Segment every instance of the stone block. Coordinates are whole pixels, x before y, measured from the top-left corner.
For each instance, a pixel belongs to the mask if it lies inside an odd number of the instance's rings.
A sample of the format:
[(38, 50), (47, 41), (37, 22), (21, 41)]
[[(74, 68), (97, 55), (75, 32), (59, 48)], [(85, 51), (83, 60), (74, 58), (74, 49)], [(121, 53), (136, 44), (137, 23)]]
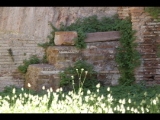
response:
[[(46, 89), (52, 88), (54, 92), (59, 86), (59, 82), (60, 80), (58, 75), (59, 71), (54, 70), (54, 66), (53, 65), (45, 64), (32, 64), (34, 65), (29, 65), (28, 70), (27, 68), (27, 72), (25, 76), (25, 88), (28, 88), (38, 92), (41, 91), (43, 86), (45, 86)], [(28, 87), (28, 83), (32, 84), (31, 85), (31, 87)]]
[(55, 45), (74, 45), (75, 43), (74, 38), (75, 40), (78, 36), (77, 37), (77, 32), (73, 31), (58, 31), (60, 32), (55, 32), (55, 37), (54, 41)]
[(91, 33), (87, 33), (87, 39), (86, 37), (85, 42), (94, 42), (107, 41), (120, 39), (120, 32), (118, 31), (111, 31), (107, 32), (99, 32)]
[(81, 56), (79, 54), (79, 50), (74, 46), (52, 46), (54, 47), (49, 47), (46, 52), (47, 53), (47, 57), (49, 64), (54, 65), (55, 69), (60, 70), (62, 70), (67, 67), (71, 65), (71, 67), (74, 63), (75, 62), (81, 58)]

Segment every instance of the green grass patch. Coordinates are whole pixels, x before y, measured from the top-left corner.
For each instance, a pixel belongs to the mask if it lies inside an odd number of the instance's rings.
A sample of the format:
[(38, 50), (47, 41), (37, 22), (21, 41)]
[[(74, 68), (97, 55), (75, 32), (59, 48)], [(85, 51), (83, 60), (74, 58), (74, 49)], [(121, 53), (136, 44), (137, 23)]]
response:
[(55, 92), (52, 91), (52, 89), (44, 90), (43, 93), (36, 93), (32, 91), (25, 89), (16, 88), (12, 86), (13, 87), (6, 87), (4, 91), (0, 93), (0, 113), (160, 113), (160, 86), (156, 86), (148, 87), (144, 85), (137, 84), (130, 86), (119, 86), (105, 87), (101, 87), (98, 83), (95, 88), (97, 88), (92, 90), (83, 89), (76, 92), (72, 91), (65, 92), (61, 89), (59, 89)]

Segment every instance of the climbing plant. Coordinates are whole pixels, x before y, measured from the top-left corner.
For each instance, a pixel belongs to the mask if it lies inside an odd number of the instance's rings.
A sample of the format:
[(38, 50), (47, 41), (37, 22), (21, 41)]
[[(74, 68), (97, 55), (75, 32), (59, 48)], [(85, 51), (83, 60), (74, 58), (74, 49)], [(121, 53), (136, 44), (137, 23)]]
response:
[(99, 18), (95, 15), (84, 18), (80, 18), (75, 21), (75, 22), (68, 26), (61, 24), (59, 29), (55, 27), (51, 24), (51, 25), (53, 29), (49, 38), (51, 42), (42, 44), (40, 45), (46, 47), (52, 45), (54, 45), (54, 35), (56, 31), (77, 31), (78, 35), (78, 36), (75, 40), (75, 46), (80, 49), (82, 49), (86, 48), (86, 44), (84, 40), (86, 37), (86, 33), (97, 32), (116, 31), (120, 31), (121, 37), (119, 41), (120, 41), (120, 45), (117, 49), (117, 51), (115, 61), (117, 62), (120, 73), (119, 83), (125, 85), (131, 85), (135, 80), (134, 74), (134, 70), (139, 64), (140, 66), (140, 55), (136, 49), (137, 44), (134, 42), (135, 38), (134, 33), (135, 35), (135, 31), (132, 30), (132, 24), (130, 18), (123, 19), (119, 19), (117, 15), (116, 15), (112, 17), (105, 17)]
[(158, 17), (160, 13), (160, 7), (145, 7), (145, 11), (149, 13), (152, 17), (158, 20), (160, 20)]

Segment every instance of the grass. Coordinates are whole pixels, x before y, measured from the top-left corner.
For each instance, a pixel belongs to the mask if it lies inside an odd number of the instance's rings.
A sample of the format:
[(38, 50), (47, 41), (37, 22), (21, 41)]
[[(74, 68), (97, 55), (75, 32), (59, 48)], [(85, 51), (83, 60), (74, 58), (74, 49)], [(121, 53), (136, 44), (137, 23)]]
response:
[(55, 92), (52, 91), (52, 89), (45, 90), (44, 88), (43, 93), (44, 94), (38, 94), (30, 90), (22, 88), (15, 88), (14, 86), (8, 87), (6, 87), (4, 91), (0, 93), (0, 113), (160, 113), (160, 86), (156, 86), (148, 87), (144, 85), (137, 84), (130, 86), (122, 86), (106, 87), (102, 87), (98, 83), (96, 87), (95, 85), (95, 89), (91, 91), (86, 89), (81, 89), (83, 90), (75, 92), (73, 91), (63, 92), (63, 90), (59, 89)]

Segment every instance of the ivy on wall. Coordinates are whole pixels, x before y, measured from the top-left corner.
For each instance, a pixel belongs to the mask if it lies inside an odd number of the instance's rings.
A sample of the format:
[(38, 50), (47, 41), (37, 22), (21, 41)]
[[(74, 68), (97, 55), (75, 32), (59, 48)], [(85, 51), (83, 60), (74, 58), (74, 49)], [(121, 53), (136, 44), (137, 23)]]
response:
[(120, 41), (120, 45), (117, 49), (117, 51), (115, 61), (117, 62), (119, 71), (121, 76), (120, 76), (119, 80), (119, 84), (124, 85), (131, 85), (135, 80), (134, 74), (134, 70), (139, 64), (140, 66), (140, 55), (136, 49), (137, 44), (134, 42), (135, 38), (134, 33), (135, 35), (135, 31), (132, 30), (132, 24), (130, 18), (123, 19), (123, 20), (118, 18), (118, 16), (116, 15), (112, 17), (102, 17), (100, 20), (95, 14), (94, 16), (90, 16), (86, 18), (81, 18), (77, 19), (75, 23), (73, 23), (69, 26), (64, 26), (62, 23), (59, 29), (55, 28), (51, 23), (52, 29), (51, 34), (49, 38), (51, 40), (47, 43), (41, 44), (38, 45), (45, 48), (47, 48), (47, 46), (53, 46), (54, 44), (54, 35), (56, 31), (77, 31), (78, 35), (77, 39), (75, 39), (75, 46), (80, 49), (84, 49), (86, 48), (86, 44), (84, 41), (84, 40), (86, 37), (86, 33), (98, 32), (115, 31), (120, 31), (121, 35)]
[(160, 7), (145, 7), (145, 12), (147, 12), (155, 19), (160, 20), (159, 18), (158, 18), (160, 14), (159, 15), (160, 11)]

